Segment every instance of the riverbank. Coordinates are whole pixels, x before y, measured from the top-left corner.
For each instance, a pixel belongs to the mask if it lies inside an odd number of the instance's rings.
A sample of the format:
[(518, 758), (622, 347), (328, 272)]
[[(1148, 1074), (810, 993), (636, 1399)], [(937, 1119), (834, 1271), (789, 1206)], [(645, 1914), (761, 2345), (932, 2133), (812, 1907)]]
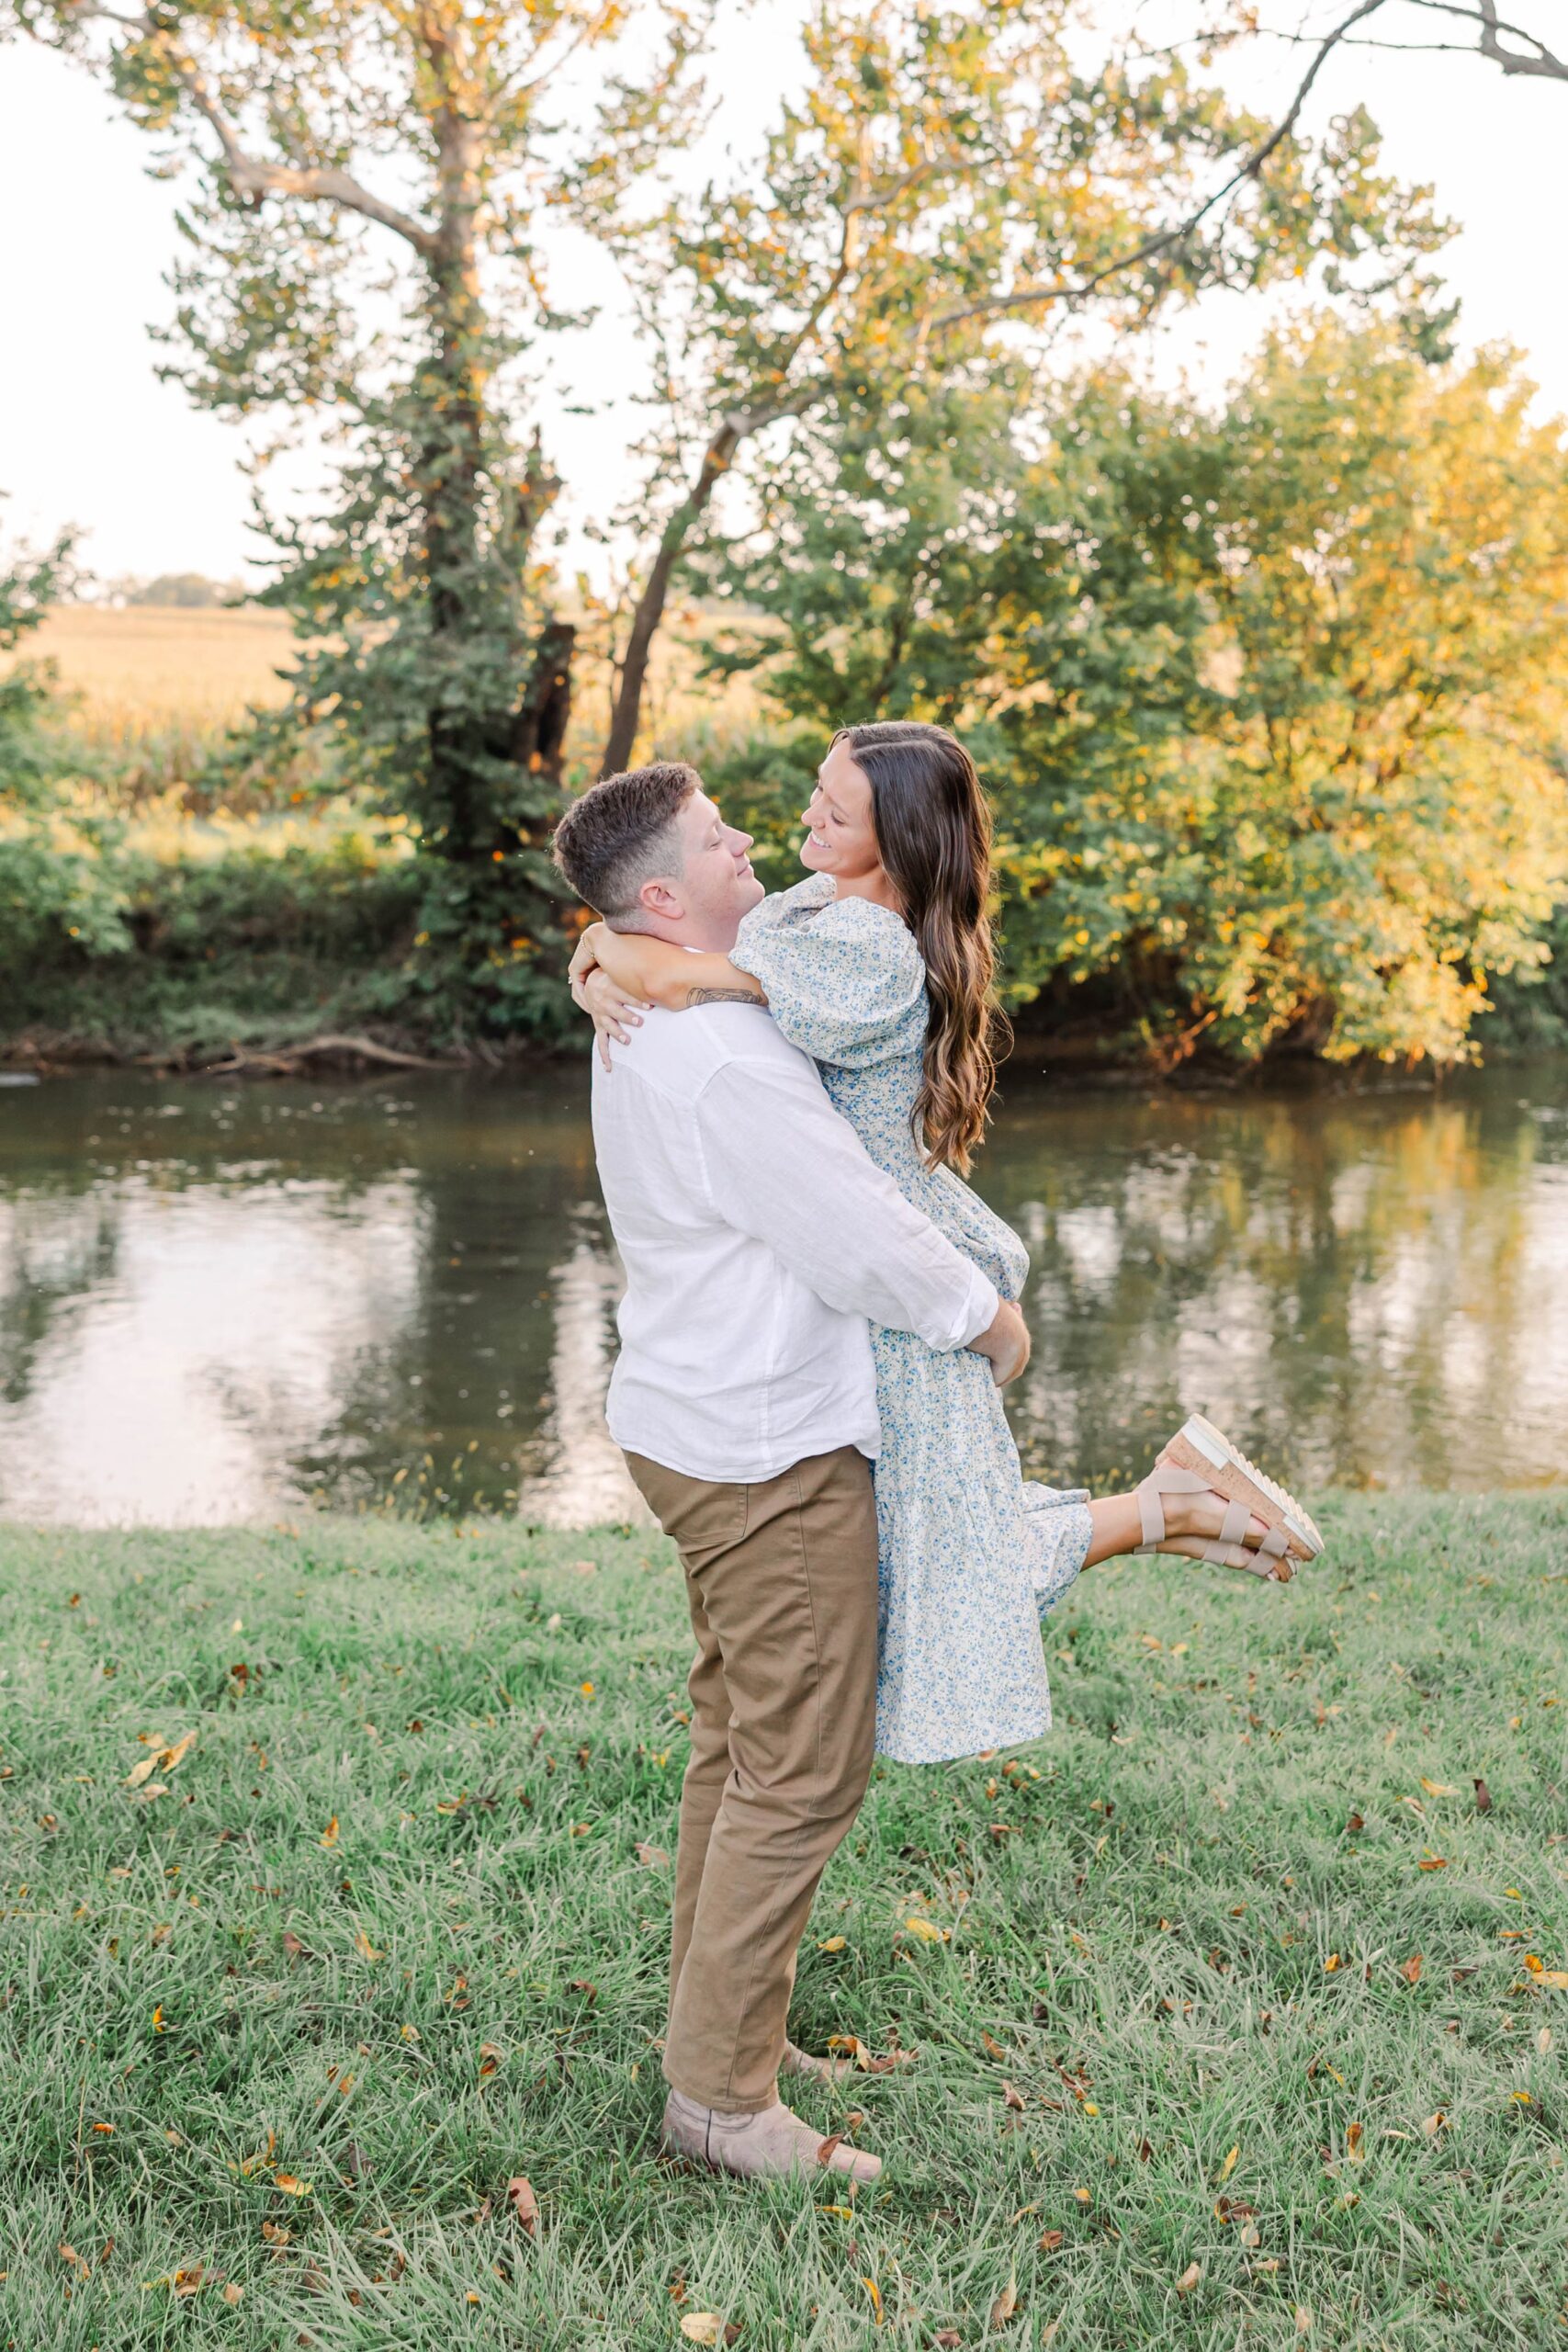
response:
[[(668, 2347), (705, 2311), (739, 2326), (740, 2348), (911, 2342), (1197, 2346), (1396, 2343), (1402, 2350), (1553, 2340), (1568, 2291), (1568, 2221), (1562, 2194), (1568, 1951), (1562, 1721), (1568, 1699), (1568, 1497), (1341, 1498), (1326, 1510), (1332, 1564), (1278, 1592), (1159, 1562), (1095, 1571), (1049, 1623), (1059, 1727), (1032, 1751), (926, 1772), (888, 1767), (823, 1889), (803, 1959), (794, 2019), (811, 2046), (853, 2033), (876, 2062), (845, 2088), (798, 2101), (824, 2131), (850, 2128), (890, 2159), (885, 2182), (853, 2210), (817, 2185), (756, 2192), (661, 2165), (651, 2141), (688, 1634), (669, 1548), (643, 1533), (535, 1535), (491, 1520), (441, 1529), (337, 1519), (213, 1533), (0, 1532), (8, 1679), (0, 1788), (8, 1835), (4, 1910), (0, 2334), (21, 2346), (143, 2346), (184, 2316), (214, 2344)], [(517, 2175), (532, 2181), (536, 2222), (508, 2198)]]

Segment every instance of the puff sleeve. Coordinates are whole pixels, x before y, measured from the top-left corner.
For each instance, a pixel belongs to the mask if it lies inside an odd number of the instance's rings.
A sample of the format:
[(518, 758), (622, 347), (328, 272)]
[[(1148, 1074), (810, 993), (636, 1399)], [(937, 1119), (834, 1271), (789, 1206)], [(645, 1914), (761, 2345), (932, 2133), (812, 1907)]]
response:
[(929, 1018), (923, 964), (914, 936), (897, 915), (865, 899), (825, 895), (820, 878), (767, 899), (744, 917), (729, 960), (761, 982), (776, 1025), (791, 1042), (820, 1064), (854, 1069), (921, 1052)]

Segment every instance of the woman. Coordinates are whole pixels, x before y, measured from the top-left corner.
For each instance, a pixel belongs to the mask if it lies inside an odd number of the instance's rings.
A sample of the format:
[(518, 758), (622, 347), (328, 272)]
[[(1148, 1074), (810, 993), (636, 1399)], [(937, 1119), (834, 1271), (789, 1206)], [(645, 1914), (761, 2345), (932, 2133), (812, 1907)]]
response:
[[(728, 958), (592, 925), (571, 967), (606, 1052), (653, 1002), (681, 1010), (716, 991), (763, 1002), (786, 1036), (818, 1060), (829, 1095), (899, 1189), (1012, 1300), (1020, 1295), (1029, 1265), (1021, 1242), (961, 1180), (985, 1128), (994, 1080), (989, 814), (973, 762), (946, 729), (908, 721), (841, 729), (820, 768), (800, 856), (811, 877), (753, 909)], [(1175, 1552), (1287, 1580), (1292, 1558), (1314, 1557), (1322, 1543), (1306, 1513), (1198, 1417), (1190, 1419), (1135, 1492), (1102, 1499), (1024, 1481), (991, 1369), (977, 1354), (936, 1352), (909, 1332), (873, 1329), (883, 1449), (874, 1468), (881, 1562), (877, 1748), (905, 1761), (931, 1762), (1033, 1739), (1050, 1727), (1050, 1702), (1039, 1619), (1087, 1566), (1131, 1550)]]

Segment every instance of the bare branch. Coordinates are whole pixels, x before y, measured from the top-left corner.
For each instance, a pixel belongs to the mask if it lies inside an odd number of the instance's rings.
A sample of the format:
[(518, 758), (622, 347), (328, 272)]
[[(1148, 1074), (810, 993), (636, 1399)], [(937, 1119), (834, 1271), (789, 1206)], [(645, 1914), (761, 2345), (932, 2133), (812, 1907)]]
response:
[(1385, 0), (1358, 0), (1358, 5), (1320, 43), (1284, 117), (1216, 191), (1179, 222), (1144, 240), (1140, 244), (1081, 279), (1023, 288), (1007, 295), (990, 297), (940, 315), (932, 323), (934, 331), (943, 330), (977, 317), (996, 316), (1044, 303), (1084, 299), (1110, 280), (1180, 244), (1247, 180), (1257, 181), (1269, 159), (1292, 132), (1323, 66), (1355, 25), (1379, 11)]
[(176, 46), (168, 28), (149, 17), (130, 17), (88, 0), (71, 11), (78, 20), (100, 19), (115, 24), (156, 48), (219, 141), (228, 178), (240, 198), (257, 204), (267, 194), (288, 194), (339, 205), (395, 232), (427, 258), (436, 251), (436, 234), (412, 216), (376, 196), (348, 173), (335, 168), (299, 168), (271, 164), (248, 153), (192, 57)]
[[(1568, 63), (1559, 60), (1533, 35), (1499, 20), (1494, 0), (1479, 0), (1479, 12), (1482, 27), (1480, 51), (1501, 68), (1505, 75), (1537, 75), (1568, 81)], [(1503, 48), (1498, 35), (1506, 32), (1515, 39), (1529, 41), (1537, 53), (1531, 57)], [(1452, 13), (1470, 13), (1457, 9)]]

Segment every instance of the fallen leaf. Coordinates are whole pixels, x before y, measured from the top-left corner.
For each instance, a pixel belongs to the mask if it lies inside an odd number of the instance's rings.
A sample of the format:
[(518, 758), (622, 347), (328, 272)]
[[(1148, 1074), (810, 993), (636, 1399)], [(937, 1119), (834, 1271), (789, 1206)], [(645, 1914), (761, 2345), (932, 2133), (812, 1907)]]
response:
[(1015, 2281), (1010, 2280), (1009, 2284), (997, 2297), (991, 2308), (988, 2323), (989, 2330), (996, 2331), (1006, 2325), (1016, 2313), (1019, 2300)]
[(958, 2331), (952, 2329), (944, 2329), (937, 2334), (933, 2339), (933, 2346), (942, 2348), (942, 2352), (953, 2352), (953, 2347), (961, 2346), (963, 2339)]
[(1552, 2045), (1552, 2035), (1551, 2028), (1543, 2025), (1539, 2030), (1536, 2039), (1538, 2051), (1543, 2055), (1549, 2052)]
[(882, 2300), (878, 2284), (874, 2279), (869, 2277), (863, 2277), (862, 2283), (866, 2289), (872, 2301), (876, 2324), (879, 2327), (882, 2324), (883, 2312)]
[(817, 1948), (821, 1951), (828, 1953), (835, 1953), (847, 1948), (847, 1939), (840, 1935), (818, 1940)]
[(1004, 2082), (1003, 2088), (1004, 2104), (1008, 2109), (1021, 2112), (1025, 2111), (1025, 2099), (1011, 2082)]
[(354, 1938), (354, 1949), (362, 1958), (372, 1962), (383, 1956), (382, 1952), (372, 1945), (363, 1928), (358, 1928)]
[(1091, 2192), (1086, 2188), (1074, 2188), (1071, 2193), (1076, 2200), (1087, 2207), (1092, 2202)]
[(1185, 2295), (1192, 2291), (1199, 2284), (1202, 2276), (1201, 2265), (1193, 2260), (1175, 2283), (1176, 2292)]
[(198, 1732), (193, 1729), (174, 1745), (162, 1750), (156, 1760), (163, 1770), (174, 1771), (197, 1742)]
[(199, 2264), (175, 2269), (171, 2279), (174, 2293), (177, 2296), (189, 2296), (198, 2291), (206, 2278), (205, 2266)]
[(1490, 1811), (1493, 1806), (1493, 1799), (1483, 1778), (1476, 1776), (1473, 1781), (1476, 1808), (1477, 1812), (1483, 1814)]
[(1427, 1854), (1419, 1860), (1418, 1868), (1423, 1871), (1434, 1871), (1448, 1867), (1448, 1862), (1446, 1858)]
[(1408, 1983), (1414, 1985), (1419, 1981), (1422, 1969), (1422, 1955), (1418, 1952), (1411, 1955), (1401, 1966), (1399, 1973)]
[(1354, 2121), (1348, 2125), (1347, 2132), (1347, 2153), (1350, 2161), (1359, 2164), (1364, 2162), (1364, 2153), (1363, 2146), (1364, 2130), (1361, 2122)]
[(1449, 2118), (1445, 2110), (1438, 2109), (1422, 2120), (1420, 2128), (1425, 2137), (1433, 2138), (1449, 2127)]
[(273, 2175), (273, 2186), (284, 2193), (296, 2198), (303, 2198), (310, 2193), (310, 2184), (300, 2180), (290, 2173), (277, 2172)]
[(1299, 2305), (1295, 2308), (1294, 2318), (1297, 2335), (1303, 2335), (1309, 2332), (1313, 2325), (1313, 2313), (1308, 2306)]
[(336, 1844), (339, 1834), (339, 1818), (334, 1815), (330, 1821), (319, 1842), (324, 1847), (331, 1848)]
[(725, 2324), (721, 2314), (708, 2312), (684, 2313), (679, 2321), (680, 2332), (690, 2341), (702, 2345), (714, 2346), (724, 2340)]
[(660, 1868), (669, 1866), (670, 1857), (666, 1849), (646, 1842), (638, 1842), (635, 1849), (638, 1864), (646, 1868)]
[(904, 1930), (922, 1940), (930, 1942), (941, 1942), (948, 1939), (948, 1931), (942, 1929), (931, 1921), (917, 1917), (909, 1917), (903, 1922)]
[(1327, 1956), (1324, 1963), (1325, 1973), (1335, 1973), (1340, 1968), (1340, 1955), (1336, 1951)]
[(529, 2180), (525, 2176), (516, 2176), (508, 2180), (506, 2195), (516, 2220), (525, 2232), (531, 2236), (537, 2235), (538, 2204)]
[(480, 2044), (479, 2072), (481, 2078), (492, 2075), (497, 2072), (503, 2053), (495, 2044), (486, 2041)]
[(1420, 1785), (1427, 1794), (1435, 1796), (1452, 1796), (1461, 1793), (1457, 1787), (1431, 1780), (1425, 1776), (1420, 1776)]
[(983, 2030), (982, 2036), (983, 2047), (987, 2055), (997, 2060), (1003, 2060), (1008, 2054), (998, 2041), (987, 2031)]
[(1145, 2135), (1140, 2142), (1136, 2153), (1138, 2162), (1146, 2164), (1151, 2161), (1154, 2152), (1151, 2143)]
[(1260, 2244), (1260, 2234), (1255, 2223), (1249, 2222), (1244, 2225), (1240, 2233), (1240, 2242), (1244, 2248), (1254, 2251)]
[(264, 2220), (261, 2226), (261, 2233), (265, 2242), (278, 2247), (286, 2246), (290, 2241), (292, 2233), (288, 2229), (269, 2220)]
[(223, 2300), (231, 2306), (237, 2306), (243, 2299), (244, 2290), (234, 2282), (230, 2280), (222, 2289)]
[(1060, 2229), (1049, 2229), (1042, 2233), (1037, 2242), (1039, 2251), (1049, 2253), (1058, 2250), (1064, 2242), (1065, 2233)]
[(1224, 2158), (1218, 2176), (1218, 2184), (1223, 2185), (1229, 2177), (1235, 2166), (1239, 2156), (1239, 2143), (1233, 2146)]
[(1352, 1811), (1346, 1824), (1347, 1834), (1357, 1834), (1365, 1828), (1364, 1815), (1358, 1811)]

